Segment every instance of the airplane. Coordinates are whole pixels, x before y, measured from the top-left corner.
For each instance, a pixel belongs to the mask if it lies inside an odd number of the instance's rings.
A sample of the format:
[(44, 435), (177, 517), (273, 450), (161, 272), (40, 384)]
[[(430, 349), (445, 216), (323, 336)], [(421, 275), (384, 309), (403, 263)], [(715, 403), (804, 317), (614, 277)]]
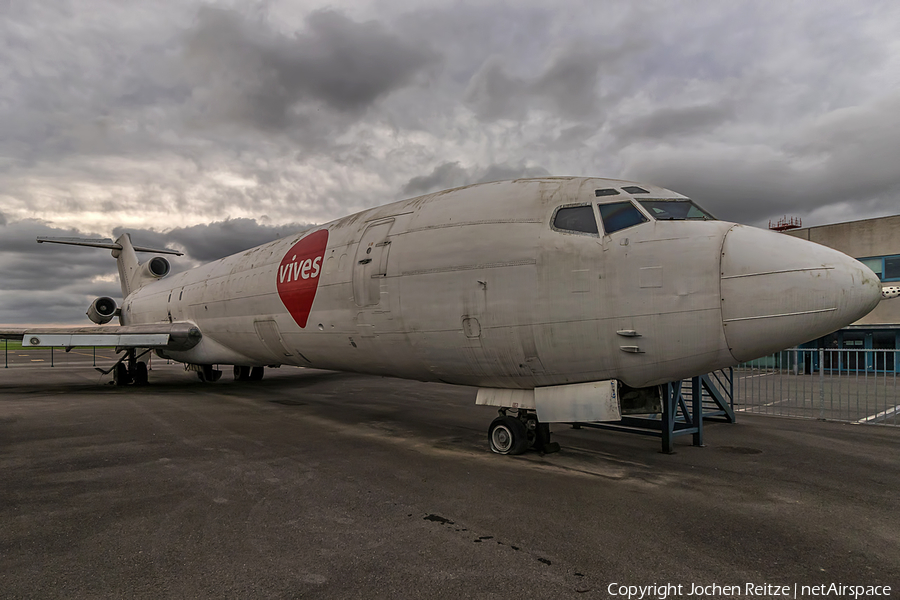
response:
[(123, 301), (101, 296), (92, 302), (86, 314), (97, 326), (2, 329), (0, 337), (21, 339), (24, 346), (115, 346), (124, 354), (111, 370), (116, 385), (148, 383), (147, 353), (183, 363), (206, 383), (218, 380), (229, 364), (237, 381), (260, 381), (267, 366), (291, 365), (475, 386), (477, 404), (498, 407), (499, 415), (488, 427), (489, 448), (498, 454), (519, 454), (530, 448), (550, 448), (548, 423), (620, 420), (623, 392), (642, 392), (659, 406), (660, 385), (721, 369), (823, 336), (861, 318), (876, 306), (883, 295), (879, 278), (862, 263), (833, 249), (783, 234), (719, 220), (685, 196), (654, 185), (614, 179), (578, 177), (546, 177), (477, 184), (429, 194), (369, 209), (168, 277), (171, 264), (160, 255), (141, 263), (136, 252), (181, 255), (180, 251), (134, 246), (127, 232), (114, 240), (40, 238), (36, 241), (108, 248), (117, 262)]

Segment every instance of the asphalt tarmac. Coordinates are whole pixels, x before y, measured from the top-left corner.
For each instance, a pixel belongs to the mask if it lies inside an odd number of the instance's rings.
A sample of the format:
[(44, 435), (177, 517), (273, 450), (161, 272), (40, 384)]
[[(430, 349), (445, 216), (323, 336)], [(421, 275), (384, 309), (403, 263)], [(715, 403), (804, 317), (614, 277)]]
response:
[[(748, 597), (745, 585), (889, 585), (897, 598), (900, 578), (900, 428), (786, 419), (740, 414), (738, 424), (708, 424), (705, 448), (690, 447), (690, 436), (677, 438), (675, 455), (661, 454), (658, 439), (613, 432), (553, 427), (562, 452), (506, 457), (490, 453), (485, 432), (496, 411), (474, 405), (475, 389), (294, 368), (268, 369), (264, 381), (203, 383), (179, 366), (154, 361), (150, 386), (118, 388), (91, 368), (94, 357), (69, 355), (53, 368), (25, 357), (0, 373), (0, 597), (9, 598), (627, 598), (627, 586), (682, 585), (644, 597)], [(692, 595), (691, 588), (714, 585), (740, 585), (740, 593)]]

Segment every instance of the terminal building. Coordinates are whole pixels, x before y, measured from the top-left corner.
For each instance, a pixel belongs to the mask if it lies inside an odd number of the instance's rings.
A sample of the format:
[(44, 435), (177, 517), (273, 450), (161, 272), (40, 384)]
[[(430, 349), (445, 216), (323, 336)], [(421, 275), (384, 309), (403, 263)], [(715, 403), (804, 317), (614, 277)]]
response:
[[(900, 215), (819, 226), (787, 230), (783, 233), (830, 247), (860, 260), (876, 273), (884, 284), (900, 285)], [(881, 351), (866, 353), (839, 353), (842, 370), (872, 371), (900, 373), (900, 338), (900, 298), (880, 303), (873, 311), (858, 321), (836, 332), (803, 345), (807, 348), (862, 350), (868, 349)], [(826, 369), (838, 366), (826, 364)], [(826, 357), (826, 362), (831, 363), (830, 357)]]

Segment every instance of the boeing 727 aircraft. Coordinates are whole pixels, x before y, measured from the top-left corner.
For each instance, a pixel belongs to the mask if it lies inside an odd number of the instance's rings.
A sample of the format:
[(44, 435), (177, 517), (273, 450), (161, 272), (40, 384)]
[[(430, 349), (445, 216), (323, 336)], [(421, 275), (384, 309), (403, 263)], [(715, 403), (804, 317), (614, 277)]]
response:
[[(600, 178), (550, 177), (481, 184), (430, 194), (367, 210), (169, 277), (169, 261), (159, 255), (139, 264), (136, 251), (178, 255), (176, 251), (134, 247), (128, 233), (111, 240), (41, 239), (37, 241), (110, 248), (117, 261), (123, 296), (121, 306), (107, 296), (94, 300), (87, 313), (97, 327), (2, 330), (1, 336), (22, 339), (25, 346), (116, 346), (126, 352), (112, 372), (117, 385), (147, 383), (146, 352), (184, 363), (207, 382), (219, 379), (222, 365), (232, 365), (236, 380), (260, 380), (265, 366), (294, 365), (479, 387), (477, 402), (501, 408), (488, 433), (493, 452), (516, 454), (539, 442), (547, 422), (619, 420), (621, 388), (656, 391), (659, 385), (720, 369), (825, 335), (862, 317), (877, 305), (883, 293), (878, 277), (860, 262), (827, 247), (777, 233), (717, 220), (685, 196), (653, 185)], [(117, 316), (120, 325), (105, 325)]]

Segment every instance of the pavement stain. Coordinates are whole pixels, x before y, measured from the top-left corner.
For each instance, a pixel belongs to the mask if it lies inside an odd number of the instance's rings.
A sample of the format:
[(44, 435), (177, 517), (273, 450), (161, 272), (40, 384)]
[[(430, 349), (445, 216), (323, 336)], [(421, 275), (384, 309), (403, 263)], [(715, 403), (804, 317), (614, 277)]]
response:
[[(547, 566), (552, 566), (553, 562), (549, 559), (515, 545), (507, 544), (491, 535), (482, 535), (472, 540), (475, 543), (484, 543), (493, 540), (497, 546), (502, 546), (507, 547), (516, 552), (523, 552), (532, 557), (538, 562)], [(584, 593), (592, 590), (592, 588), (584, 579), (586, 575), (578, 571), (569, 572), (567, 568), (565, 573), (562, 574), (561, 578), (572, 577), (577, 578), (574, 582), (570, 581), (569, 584), (573, 585), (573, 590), (577, 593)], [(447, 526), (457, 525), (454, 521), (448, 518), (432, 513), (423, 516), (423, 520), (432, 522)], [(463, 528), (450, 528), (457, 532), (465, 532), (469, 529)]]

